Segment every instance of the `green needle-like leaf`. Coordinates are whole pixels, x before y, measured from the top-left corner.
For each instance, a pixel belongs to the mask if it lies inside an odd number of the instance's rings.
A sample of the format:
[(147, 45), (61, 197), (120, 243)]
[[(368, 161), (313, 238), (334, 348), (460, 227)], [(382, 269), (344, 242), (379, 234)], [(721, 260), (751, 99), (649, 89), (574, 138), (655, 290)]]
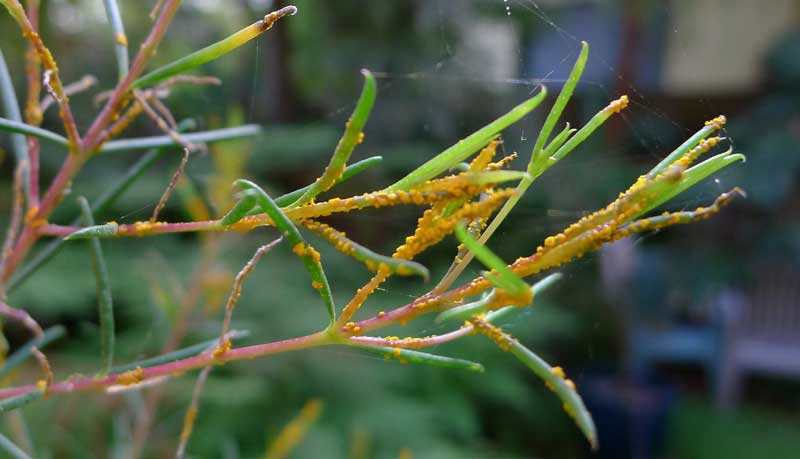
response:
[(20, 121), (16, 121), (4, 118), (0, 118), (0, 130), (15, 133), (27, 135), (52, 142), (63, 146), (68, 147), (69, 143), (68, 139), (56, 133), (44, 129), (29, 125)]
[(247, 190), (242, 193), (240, 198), (233, 207), (221, 220), (221, 224), (227, 226), (237, 222), (246, 216), (250, 210), (257, 206), (257, 201), (256, 192), (251, 190)]
[(709, 123), (699, 130), (655, 166), (652, 170), (648, 172), (648, 176), (652, 177), (662, 172), (668, 167), (683, 156), (690, 150), (699, 144), (703, 140), (718, 129), (718, 125), (714, 123)]
[(35, 390), (25, 394), (0, 400), (0, 414), (6, 413), (15, 410), (24, 406), (43, 397), (43, 390)]
[(564, 142), (564, 144), (549, 156), (542, 155), (536, 158), (529, 166), (528, 172), (532, 175), (534, 179), (565, 157), (572, 151), (586, 140), (589, 136), (615, 113), (616, 113), (627, 105), (627, 97), (625, 95), (620, 99), (613, 102), (601, 110), (596, 114), (582, 127)]
[(138, 89), (152, 86), (171, 77), (219, 58), (229, 53), (270, 29), (275, 22), (283, 17), (296, 14), (297, 10), (295, 6), (288, 6), (267, 15), (262, 19), (240, 30), (224, 39), (157, 69), (141, 77), (133, 83), (132, 89)]
[(411, 363), (424, 364), (441, 367), (453, 368), (480, 372), (484, 372), (484, 367), (479, 363), (467, 360), (447, 357), (423, 352), (400, 348), (354, 345), (355, 347), (388, 359), (394, 358), (398, 360), (402, 363)]
[[(93, 237), (89, 242), (89, 249), (92, 266), (94, 272), (98, 299), (101, 349), (101, 363), (100, 374), (105, 375), (112, 368), (115, 339), (113, 300), (108, 272), (100, 241)], [(85, 197), (81, 196), (78, 200), (84, 224), (90, 226), (95, 224), (90, 206)]]
[(549, 138), (565, 107), (573, 94), (585, 68), (588, 57), (589, 45), (584, 41), (581, 45), (581, 51), (566, 82), (565, 83), (547, 117), (537, 138), (528, 167), (530, 173), (533, 169), (534, 163), (542, 157), (545, 145)]
[(444, 151), (413, 171), (405, 177), (386, 189), (388, 191), (407, 190), (448, 170), (479, 150), (506, 128), (523, 117), (539, 105), (544, 99), (547, 92), (543, 86), (541, 90), (537, 95), (517, 106), (507, 113)]
[(0, 378), (4, 377), (31, 356), (32, 350), (35, 347), (41, 350), (52, 342), (65, 334), (65, 328), (59, 325), (46, 329), (42, 336), (30, 340), (23, 345), (8, 357), (0, 369)]
[[(436, 321), (441, 322), (451, 320), (463, 321), (477, 315), (484, 313), (491, 305), (494, 298), (495, 290), (491, 290), (488, 294), (486, 294), (479, 300), (456, 307), (443, 312), (437, 316)], [(517, 306), (508, 306), (512, 308)]]
[(456, 236), (467, 249), (474, 253), (477, 258), (485, 265), (494, 271), (497, 274), (486, 273), (486, 277), (492, 281), (497, 287), (502, 289), (515, 296), (524, 296), (526, 291), (530, 287), (508, 267), (506, 263), (485, 246), (481, 244), (469, 234), (463, 223), (459, 223), (455, 229)]
[(0, 434), (0, 449), (6, 452), (9, 456), (14, 459), (31, 459), (29, 455), (10, 440), (4, 435)]
[(128, 72), (129, 65), (128, 44), (123, 22), (121, 17), (120, 10), (117, 0), (104, 0), (106, 14), (112, 29), (115, 46), (115, 51), (118, 67), (118, 73), (119, 81), (123, 80)]
[(112, 222), (100, 225), (96, 225), (83, 228), (68, 235), (63, 239), (66, 241), (93, 238), (108, 238), (116, 236), (118, 228), (118, 224)]
[[(9, 70), (6, 64), (2, 51), (0, 49), (0, 99), (2, 102), (3, 112), (11, 121), (22, 124), (22, 118), (20, 108)], [(26, 139), (23, 135), (15, 133), (11, 135), (12, 145), (13, 152), (18, 163), (28, 159), (28, 151)], [(28, 183), (28, 172), (26, 168), (23, 174), (25, 188), (27, 191)]]
[(563, 403), (565, 411), (572, 417), (591, 445), (593, 449), (597, 449), (597, 434), (595, 425), (591, 416), (577, 392), (557, 370), (551, 366), (532, 351), (514, 339), (508, 339), (509, 351), (529, 368), (540, 378), (545, 381), (546, 385), (556, 394)]
[(731, 149), (710, 158), (686, 170), (679, 181), (669, 186), (664, 192), (658, 194), (657, 198), (640, 212), (633, 217), (632, 220), (637, 218), (665, 203), (685, 191), (724, 168), (729, 166), (737, 162), (746, 160), (745, 156), (741, 154), (731, 154)]
[(331, 326), (335, 321), (335, 306), (328, 281), (322, 266), (319, 255), (313, 247), (308, 246), (297, 228), (267, 193), (256, 184), (248, 180), (240, 179), (234, 182), (243, 189), (251, 189), (257, 191), (258, 203), (261, 208), (273, 221), (276, 226), (292, 246), (294, 252), (300, 256), (312, 280), (312, 285), (318, 292), (325, 304)]
[(565, 128), (553, 139), (551, 143), (546, 146), (543, 152), (541, 157), (548, 158), (564, 144), (571, 135), (575, 133), (578, 129), (571, 128), (570, 123), (566, 123)]
[(365, 79), (362, 91), (354, 111), (346, 124), (345, 130), (337, 145), (329, 163), (321, 177), (315, 181), (307, 191), (288, 207), (293, 208), (307, 203), (320, 193), (326, 191), (335, 185), (336, 181), (343, 173), (346, 165), (355, 147), (359, 142), (376, 97), (377, 85), (374, 76), (367, 70), (362, 70)]
[[(539, 295), (563, 278), (563, 274), (559, 273), (553, 273), (533, 284), (532, 287), (534, 297), (534, 301)], [(523, 310), (517, 306), (508, 306), (488, 313), (486, 319), (488, 322), (495, 323), (506, 320), (516, 313)]]
[(306, 228), (327, 240), (339, 251), (366, 265), (368, 269), (374, 272), (378, 271), (382, 265), (387, 267), (392, 274), (397, 274), (402, 276), (417, 275), (421, 276), (427, 282), (430, 276), (427, 268), (421, 264), (413, 261), (389, 257), (377, 253), (347, 238), (345, 234), (327, 225), (312, 221), (302, 222)]
[[(335, 181), (334, 185), (337, 185), (370, 168), (378, 164), (384, 160), (381, 156), (374, 156), (357, 162), (345, 168), (345, 169), (341, 177)], [(288, 206), (308, 190), (312, 186), (311, 184), (291, 192), (275, 198), (275, 203), (282, 207)], [(257, 207), (247, 214), (250, 215), (261, 213), (260, 207)]]
[[(222, 141), (255, 136), (259, 134), (261, 128), (257, 125), (245, 125), (234, 127), (187, 134), (182, 136), (183, 139), (193, 144)], [(168, 136), (158, 136), (128, 139), (116, 140), (105, 143), (100, 149), (100, 153), (113, 153), (162, 147), (177, 146), (175, 140)], [(2, 124), (0, 124), (0, 129), (2, 129)]]
[[(487, 311), (493, 299), (493, 291), (479, 300), (457, 307), (447, 310), (438, 315), (435, 321), (440, 322), (451, 320), (452, 321), (463, 321)], [(563, 277), (561, 273), (552, 273), (531, 286), (533, 294), (534, 300), (545, 290)], [(486, 320), (493, 323), (508, 318), (511, 313), (523, 310), (517, 305), (508, 306), (492, 311), (487, 315)]]
[(459, 175), (465, 178), (468, 182), (478, 185), (483, 185), (498, 184), (511, 181), (523, 180), (530, 176), (526, 172), (509, 170), (500, 170), (496, 171), (468, 172)]

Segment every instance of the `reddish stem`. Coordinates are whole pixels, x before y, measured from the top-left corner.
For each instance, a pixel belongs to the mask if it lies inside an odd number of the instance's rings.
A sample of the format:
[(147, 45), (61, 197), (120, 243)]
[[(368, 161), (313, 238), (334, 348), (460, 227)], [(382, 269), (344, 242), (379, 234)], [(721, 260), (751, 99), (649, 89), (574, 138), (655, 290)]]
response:
[[(312, 347), (333, 344), (325, 332), (319, 332), (301, 337), (232, 349), (217, 355), (213, 351), (204, 353), (184, 359), (141, 369), (139, 382), (162, 376), (170, 376), (210, 365), (222, 364), (231, 361), (256, 358), (280, 353), (305, 349)], [(130, 378), (127, 373), (107, 376), (67, 378), (67, 380), (52, 384), (48, 389), (48, 393), (69, 393), (102, 389), (119, 383), (120, 378)], [(0, 399), (4, 399), (25, 394), (39, 389), (36, 384), (29, 384), (0, 390)]]
[(157, 47), (163, 38), (181, 2), (180, 0), (168, 0), (161, 10), (160, 14), (150, 33), (141, 46), (139, 51), (124, 80), (117, 86), (100, 113), (87, 132), (82, 143), (82, 150), (90, 152), (95, 150), (103, 141), (100, 134), (110, 123), (128, 95), (131, 86), (141, 74), (154, 55)]

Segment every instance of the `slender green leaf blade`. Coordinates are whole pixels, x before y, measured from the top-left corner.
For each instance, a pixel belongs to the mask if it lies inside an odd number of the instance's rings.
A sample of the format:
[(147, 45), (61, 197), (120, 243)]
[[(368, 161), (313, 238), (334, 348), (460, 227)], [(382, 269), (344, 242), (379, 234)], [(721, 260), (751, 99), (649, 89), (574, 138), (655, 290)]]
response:
[[(100, 374), (105, 375), (111, 369), (113, 362), (115, 335), (113, 300), (108, 272), (100, 241), (94, 238), (89, 241), (90, 257), (95, 278), (97, 290), (101, 348), (101, 363)], [(84, 224), (90, 226), (94, 224), (94, 220), (90, 206), (85, 197), (81, 196), (78, 200)]]
[(120, 10), (117, 0), (104, 0), (106, 14), (112, 29), (115, 46), (115, 53), (118, 66), (118, 71), (119, 81), (122, 81), (128, 73), (129, 64), (128, 43)]
[[(380, 156), (373, 156), (357, 162), (345, 168), (345, 169), (341, 177), (336, 181), (334, 185), (337, 185), (370, 168), (382, 162), (383, 158)], [(295, 201), (313, 185), (311, 184), (304, 187), (275, 198), (275, 201), (279, 206), (284, 207)], [(260, 208), (256, 208), (254, 212), (249, 213), (251, 214), (260, 212)]]
[(719, 171), (739, 161), (745, 161), (745, 156), (741, 154), (731, 154), (731, 149), (710, 158), (690, 168), (684, 172), (682, 178), (677, 182), (667, 187), (663, 192), (659, 193), (655, 199), (639, 213), (631, 219), (635, 219), (669, 201), (676, 196), (680, 194)]
[(450, 320), (461, 321), (467, 320), (471, 317), (484, 313), (490, 306), (494, 298), (495, 291), (493, 290), (481, 299), (447, 310), (438, 315), (436, 319), (437, 322), (450, 321)]
[(59, 134), (18, 121), (4, 118), (0, 118), (0, 130), (15, 133), (26, 135), (49, 141), (63, 146), (68, 147), (69, 143), (67, 139)]
[[(553, 273), (533, 284), (532, 288), (535, 302), (537, 297), (557, 282), (563, 278), (563, 274), (559, 273)], [(496, 323), (507, 319), (522, 309), (517, 306), (508, 306), (497, 310), (492, 311), (487, 314), (486, 320), (492, 323)]]
[(570, 123), (566, 123), (565, 127), (552, 141), (544, 150), (542, 156), (548, 158), (564, 144), (570, 136), (574, 134), (577, 130), (570, 127)]
[[(182, 136), (184, 140), (194, 144), (215, 142), (257, 136), (261, 128), (257, 125), (244, 125), (235, 127), (219, 129), (201, 132), (187, 134)], [(100, 153), (114, 153), (154, 148), (176, 146), (175, 140), (168, 135), (116, 140), (105, 143), (100, 149)], [(3, 126), (0, 122), (0, 130)]]
[[(679, 146), (652, 169), (648, 172), (648, 176), (652, 177), (662, 172), (668, 167), (697, 145), (715, 131), (719, 129), (720, 124), (713, 122), (717, 120), (712, 120), (694, 134)], [(724, 123), (726, 118), (720, 117), (720, 123)]]
[(16, 459), (31, 459), (31, 457), (24, 451), (20, 448), (4, 435), (0, 433), (0, 449), (6, 452), (11, 458)]
[(119, 225), (116, 223), (112, 222), (104, 224), (86, 227), (72, 233), (63, 238), (66, 241), (93, 238), (108, 238), (116, 236)]
[(589, 44), (584, 41), (581, 44), (581, 50), (579, 56), (574, 65), (569, 76), (549, 113), (537, 138), (528, 167), (529, 172), (532, 171), (534, 162), (540, 159), (543, 155), (544, 147), (569, 100), (572, 96), (585, 68), (588, 57), (589, 49)]
[(514, 339), (510, 339), (508, 343), (510, 347), (509, 351), (546, 383), (549, 388), (556, 394), (563, 403), (565, 411), (571, 416), (594, 449), (597, 447), (597, 434), (594, 422), (584, 403), (572, 384), (568, 383), (559, 370), (551, 366), (532, 351)]
[(255, 192), (247, 189), (233, 207), (221, 220), (221, 224), (227, 226), (237, 222), (246, 216), (250, 210), (257, 206), (257, 198)]
[[(2, 101), (4, 114), (12, 121), (19, 123), (23, 123), (21, 112), (11, 76), (3, 55), (2, 50), (0, 50), (0, 98)], [(22, 134), (11, 134), (13, 152), (18, 163), (28, 159), (28, 150), (26, 140)], [(24, 182), (27, 190), (28, 183), (27, 176), (27, 171), (25, 171), (25, 178)]]
[(343, 253), (364, 264), (373, 272), (378, 271), (381, 266), (386, 266), (392, 274), (397, 274), (402, 276), (417, 275), (421, 276), (427, 282), (430, 276), (427, 268), (421, 264), (413, 261), (389, 257), (377, 253), (346, 237), (345, 234), (327, 225), (322, 225), (317, 222), (311, 221), (302, 222), (306, 228), (332, 243), (335, 248)]
[(513, 295), (522, 295), (529, 286), (507, 266), (507, 264), (487, 247), (481, 244), (469, 234), (462, 222), (456, 226), (455, 232), (457, 237), (466, 248), (474, 253), (477, 258), (488, 267), (496, 272), (498, 276), (494, 276), (495, 281), (502, 283), (499, 286)]
[(398, 360), (402, 363), (408, 363), (425, 364), (434, 366), (452, 368), (480, 372), (484, 372), (484, 367), (479, 363), (472, 361), (442, 356), (423, 352), (400, 348), (385, 347), (377, 346), (355, 346), (373, 354), (383, 357), (388, 360), (394, 358)]
[(377, 85), (374, 77), (366, 68), (362, 72), (365, 79), (361, 94), (354, 111), (346, 124), (345, 131), (336, 147), (329, 163), (321, 177), (313, 183), (309, 189), (288, 208), (293, 208), (307, 203), (320, 193), (326, 191), (332, 187), (337, 179), (343, 174), (346, 164), (359, 141), (375, 101), (377, 90)]
[(444, 151), (410, 173), (405, 177), (386, 189), (388, 191), (407, 190), (444, 172), (461, 162), (484, 146), (499, 133), (523, 117), (538, 106), (544, 99), (547, 93), (546, 88), (542, 87), (541, 91), (535, 96), (520, 104), (504, 115)]
[(260, 207), (273, 221), (276, 227), (281, 231), (288, 242), (292, 244), (293, 250), (302, 260), (312, 280), (312, 285), (321, 297), (326, 307), (331, 325), (335, 323), (335, 306), (329, 284), (317, 252), (312, 247), (308, 246), (299, 231), (294, 224), (283, 212), (267, 193), (256, 184), (248, 180), (240, 179), (234, 182), (242, 188), (256, 190)]
[(43, 390), (35, 390), (25, 394), (0, 400), (0, 414), (6, 413), (15, 410), (24, 406), (43, 397)]
[(213, 44), (159, 68), (137, 79), (132, 85), (134, 89), (152, 86), (169, 78), (224, 56), (270, 29), (275, 22), (283, 17), (296, 14), (297, 10), (294, 6), (287, 6), (266, 16), (262, 19)]

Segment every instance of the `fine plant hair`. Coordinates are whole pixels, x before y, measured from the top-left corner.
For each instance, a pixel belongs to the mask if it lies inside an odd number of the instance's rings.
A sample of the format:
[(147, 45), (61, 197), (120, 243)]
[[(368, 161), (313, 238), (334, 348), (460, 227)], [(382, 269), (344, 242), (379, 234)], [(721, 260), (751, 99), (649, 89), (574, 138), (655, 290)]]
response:
[[(16, 164), (11, 193), (11, 215), (0, 257), (0, 316), (25, 326), (32, 339), (3, 361), (0, 375), (7, 375), (30, 357), (39, 365), (41, 377), (29, 383), (0, 389), (0, 414), (44, 398), (85, 391), (112, 393), (139, 389), (200, 370), (179, 437), (175, 439), (176, 457), (184, 456), (198, 412), (197, 401), (210, 370), (227, 362), (333, 345), (370, 353), (400, 362), (447, 367), (441, 371), (484, 371), (484, 367), (467, 356), (452, 357), (426, 352), (426, 348), (479, 334), (514, 356), (553, 392), (593, 448), (597, 446), (596, 429), (574, 383), (560, 366), (551, 365), (497, 324), (513, 319), (561, 276), (554, 269), (623, 237), (708, 218), (743, 192), (733, 187), (704, 208), (653, 213), (674, 197), (744, 157), (731, 149), (700, 159), (726, 140), (715, 135), (726, 123), (723, 115), (708, 122), (610, 203), (543, 240), (539, 246), (508, 264), (485, 245), (535, 181), (582, 143), (607, 120), (628, 107), (627, 95), (610, 102), (583, 126), (576, 128), (559, 120), (585, 68), (590, 47), (584, 41), (577, 60), (538, 133), (524, 171), (508, 169), (516, 154), (497, 158), (503, 131), (546, 101), (548, 91), (540, 85), (533, 96), (382, 189), (318, 200), (320, 195), (382, 161), (378, 156), (351, 164), (350, 156), (364, 138), (363, 131), (376, 100), (377, 84), (371, 72), (363, 70), (363, 89), (338, 143), (314, 183), (282, 196), (270, 196), (259, 183), (234, 176), (228, 211), (216, 217), (199, 211), (190, 222), (159, 221), (159, 214), (182, 175), (186, 162), (206, 144), (258, 135), (259, 126), (249, 125), (191, 133), (191, 123), (176, 122), (165, 101), (174, 85), (220, 84), (215, 77), (186, 76), (185, 72), (226, 55), (299, 11), (291, 5), (274, 11), (223, 40), (148, 72), (149, 65), (182, 1), (162, 0), (152, 10), (153, 26), (131, 59), (117, 0), (105, 0), (118, 69), (116, 87), (96, 98), (103, 106), (85, 130), (74, 119), (69, 98), (95, 84), (91, 77), (69, 85), (62, 82), (56, 60), (39, 34), (39, 1), (0, 0), (27, 40), (25, 73), (27, 98), (18, 98), (0, 53), (0, 96), (4, 102), (0, 130), (8, 132)], [(231, 293), (220, 297), (220, 333), (196, 344), (180, 348), (202, 281), (199, 274), (175, 289), (180, 297), (178, 319), (163, 353), (143, 360), (114, 366), (114, 306), (108, 271), (118, 268), (105, 263), (101, 240), (191, 232), (202, 233), (202, 265), (220, 254), (214, 236), (228, 232), (250, 232), (262, 227), (275, 227), (280, 236), (259, 248), (228, 287)], [(7, 294), (20, 286), (64, 244), (88, 244), (97, 290), (101, 350), (95, 375), (76, 375), (47, 358), (43, 349), (66, 332), (60, 325), (43, 330), (23, 305), (8, 304)], [(246, 331), (230, 330), (230, 323), (249, 273), (277, 244), (288, 244), (304, 266), (310, 288), (316, 292), (328, 325), (315, 333), (284, 340), (237, 346)], [(392, 254), (380, 254), (352, 240), (324, 219), (331, 215), (392, 206), (412, 206), (421, 210), (416, 228)], [(143, 174), (165, 148), (183, 151), (183, 161), (170, 179), (150, 219), (130, 224), (97, 223), (93, 220)], [(358, 312), (391, 276), (414, 276), (427, 281), (431, 274), (415, 257), (452, 236), (461, 242), (449, 269), (425, 295), (374, 315)], [(138, 155), (138, 161), (99, 197), (78, 198), (81, 212), (71, 225), (51, 224), (50, 217), (63, 202), (75, 176), (94, 156), (117, 152)], [(343, 305), (335, 304), (325, 269), (338, 260), (324, 259), (309, 241), (309, 234), (362, 264), (375, 275)], [(429, 314), (451, 331), (432, 336), (385, 336), (380, 330), (393, 325), (404, 325)], [(66, 152), (58, 174), (40, 190), (39, 155), (41, 141), (57, 145)], [(159, 137), (121, 138), (130, 124), (141, 115), (163, 133)], [(312, 400), (292, 424), (294, 436), (317, 417), (321, 403)], [(58, 109), (62, 133), (41, 128), (42, 114), (50, 105)], [(474, 257), (487, 269), (463, 284), (458, 279)], [(143, 449), (150, 426), (146, 420), (135, 428), (134, 448)], [(278, 437), (269, 449), (285, 454), (297, 438)], [(28, 456), (3, 436), (0, 447), (16, 457)], [(157, 388), (151, 388), (145, 401), (151, 406), (158, 403)]]

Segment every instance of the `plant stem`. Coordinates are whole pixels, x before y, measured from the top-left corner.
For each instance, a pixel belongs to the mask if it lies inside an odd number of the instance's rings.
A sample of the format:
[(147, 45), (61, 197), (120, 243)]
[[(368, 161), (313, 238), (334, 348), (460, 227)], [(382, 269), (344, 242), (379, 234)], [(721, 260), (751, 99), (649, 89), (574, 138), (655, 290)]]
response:
[(81, 150), (89, 152), (93, 151), (99, 147), (103, 140), (100, 136), (101, 132), (107, 127), (127, 96), (132, 84), (141, 74), (154, 55), (157, 47), (163, 38), (182, 1), (180, 0), (168, 0), (161, 10), (159, 17), (145, 40), (142, 44), (128, 72), (123, 81), (119, 83), (104, 107), (87, 132), (81, 146)]
[[(334, 344), (333, 338), (328, 332), (323, 331), (296, 338), (254, 345), (231, 349), (221, 353), (207, 352), (184, 359), (146, 368), (131, 370), (137, 375), (133, 383), (137, 383), (161, 376), (168, 376), (193, 370), (210, 365), (223, 364), (227, 362), (267, 356), (287, 352)], [(131, 383), (129, 373), (99, 377), (89, 377), (73, 378), (53, 384), (47, 389), (50, 394), (97, 390), (126, 382)], [(0, 399), (5, 399), (29, 393), (38, 390), (36, 384), (30, 384), (9, 388), (0, 389)]]

